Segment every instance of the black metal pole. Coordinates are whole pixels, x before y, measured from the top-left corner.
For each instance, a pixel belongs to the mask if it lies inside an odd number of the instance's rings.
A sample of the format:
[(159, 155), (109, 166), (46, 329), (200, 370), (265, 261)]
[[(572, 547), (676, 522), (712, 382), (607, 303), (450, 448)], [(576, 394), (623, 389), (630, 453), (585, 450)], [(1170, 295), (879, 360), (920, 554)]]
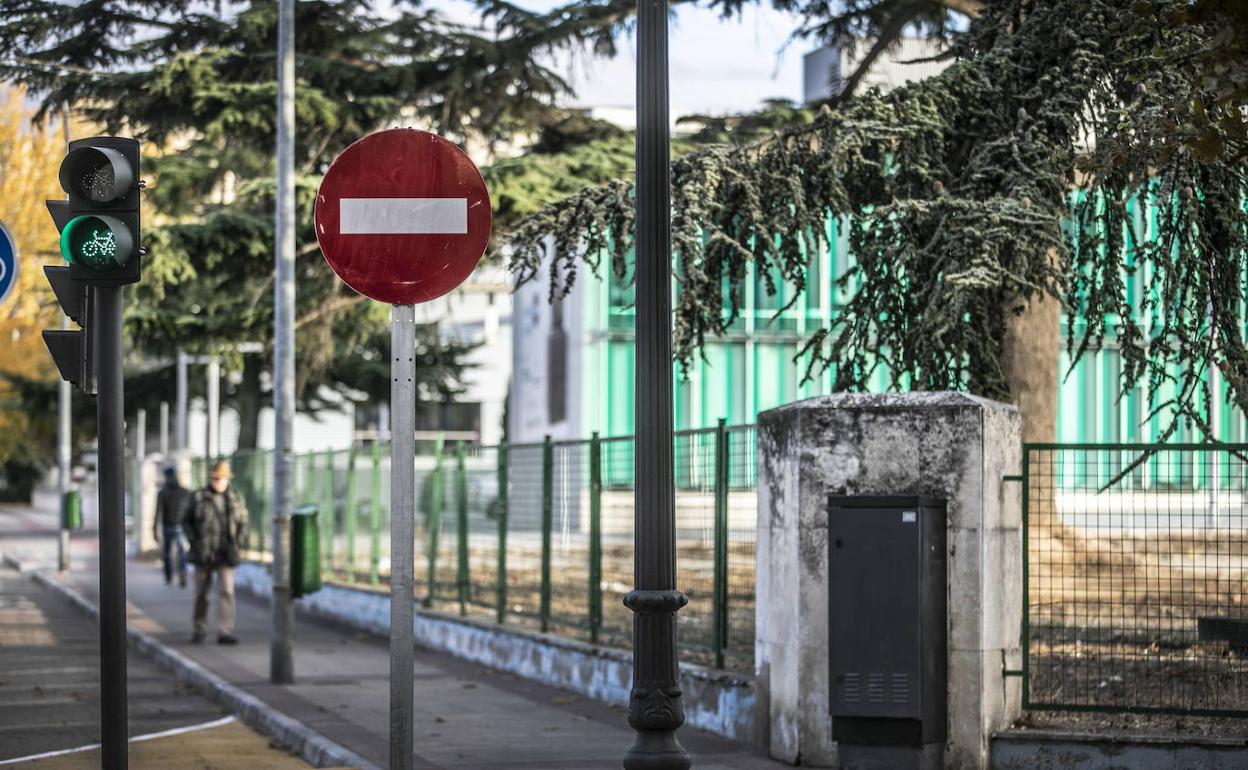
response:
[(684, 721), (676, 646), (676, 612), (688, 602), (676, 588), (671, 330), (671, 275), (667, 0), (638, 0), (638, 49), (636, 159), (636, 314), (635, 589), (624, 600), (634, 615), (634, 667), (628, 722), (638, 732), (622, 763), (627, 770), (685, 770), (692, 762), (674, 734)]
[(122, 286), (97, 287), (95, 291), (95, 316), (94, 323), (97, 367), (99, 564), (102, 761), (103, 770), (127, 770), (127, 676), (124, 495), (125, 481), (122, 352)]

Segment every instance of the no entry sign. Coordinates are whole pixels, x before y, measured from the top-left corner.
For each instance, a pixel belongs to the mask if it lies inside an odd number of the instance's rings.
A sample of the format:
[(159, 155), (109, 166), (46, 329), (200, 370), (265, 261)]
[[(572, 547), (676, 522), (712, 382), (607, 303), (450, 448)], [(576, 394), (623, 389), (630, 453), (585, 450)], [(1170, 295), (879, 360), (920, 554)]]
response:
[(488, 192), (477, 167), (460, 148), (436, 134), (412, 129), (393, 129), (368, 135), (348, 147), (332, 163), (321, 184), (315, 206), (316, 235), (324, 257), (343, 282), (366, 297), (396, 305), (418, 304), (449, 293), (469, 276), (485, 251), (491, 229), (491, 208)]
[(483, 255), (491, 229), (491, 205), (480, 171), (458, 147), (433, 133), (397, 128), (366, 136), (348, 147), (332, 164), (322, 182), (315, 205), (315, 226), (319, 245), (330, 267), (348, 285), (365, 296), (391, 304), (391, 427), (390, 728), (390, 766), (399, 770), (412, 768), (414, 693), (413, 666), (415, 492), (416, 328), (414, 305), (449, 293), (469, 276)]

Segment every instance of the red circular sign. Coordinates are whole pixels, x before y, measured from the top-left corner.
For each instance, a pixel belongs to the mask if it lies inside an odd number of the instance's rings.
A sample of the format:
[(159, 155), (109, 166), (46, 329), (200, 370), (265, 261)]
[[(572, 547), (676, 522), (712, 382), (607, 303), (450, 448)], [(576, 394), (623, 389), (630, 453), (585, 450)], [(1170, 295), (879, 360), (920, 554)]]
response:
[(356, 291), (375, 300), (397, 305), (423, 303), (452, 291), (470, 275), (485, 251), (491, 229), (491, 207), (488, 192), (476, 166), (460, 148), (436, 134), (413, 129), (394, 129), (371, 134), (353, 143), (334, 160), (320, 186), (315, 207), (316, 237), (326, 261), (343, 282)]

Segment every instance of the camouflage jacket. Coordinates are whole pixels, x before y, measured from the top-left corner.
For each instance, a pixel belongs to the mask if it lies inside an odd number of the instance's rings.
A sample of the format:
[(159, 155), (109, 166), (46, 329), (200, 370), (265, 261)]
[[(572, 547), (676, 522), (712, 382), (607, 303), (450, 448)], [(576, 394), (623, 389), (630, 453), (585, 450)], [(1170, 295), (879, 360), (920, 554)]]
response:
[(189, 544), (189, 562), (202, 566), (237, 566), (240, 561), (240, 554), (247, 544), (247, 528), (248, 514), (245, 503), (237, 491), (231, 487), (224, 492), (225, 503), (223, 511), (216, 501), (216, 494), (210, 486), (194, 491), (183, 522), (183, 529)]

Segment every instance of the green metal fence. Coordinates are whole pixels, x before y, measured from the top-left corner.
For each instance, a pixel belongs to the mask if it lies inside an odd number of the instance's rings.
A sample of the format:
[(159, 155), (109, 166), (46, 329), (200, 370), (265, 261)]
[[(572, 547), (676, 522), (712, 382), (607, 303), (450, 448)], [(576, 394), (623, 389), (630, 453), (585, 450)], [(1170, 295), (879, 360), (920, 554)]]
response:
[[(425, 606), (622, 648), (631, 645), (632, 615), (621, 602), (633, 585), (633, 438), (593, 436), (589, 439), (491, 446), (436, 442), (422, 446), (416, 460), (416, 593)], [(679, 639), (686, 659), (744, 672), (753, 669), (755, 504), (754, 427), (729, 425), (675, 434), (678, 583), (691, 602), (679, 615)], [(325, 579), (365, 587), (386, 585), (389, 572), (389, 443), (373, 441), (350, 449), (299, 454), (294, 459), (294, 503), (318, 505)], [(252, 556), (267, 560), (272, 452), (249, 451), (233, 454), (234, 485), (249, 503)], [(192, 483), (206, 482), (206, 462), (193, 463)]]
[(1034, 444), (1024, 446), (1024, 707), (1042, 709), (1248, 716), (1248, 499), (1248, 445)]

